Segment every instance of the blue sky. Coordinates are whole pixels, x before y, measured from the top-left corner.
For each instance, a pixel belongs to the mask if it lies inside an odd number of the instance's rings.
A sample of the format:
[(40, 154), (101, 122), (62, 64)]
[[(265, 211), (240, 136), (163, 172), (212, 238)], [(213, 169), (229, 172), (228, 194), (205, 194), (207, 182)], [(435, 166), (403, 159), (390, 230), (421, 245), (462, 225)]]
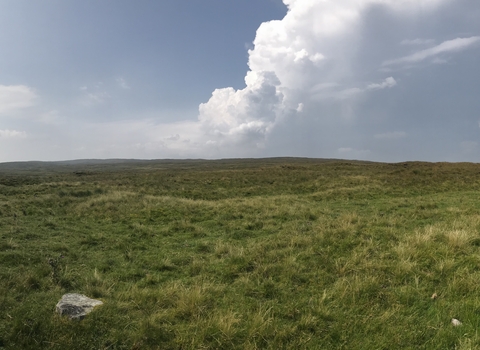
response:
[(195, 1), (99, 0), (0, 0), (0, 161), (77, 159), (82, 158), (207, 158), (297, 156), (360, 159), (392, 162), (408, 160), (480, 162), (480, 3), (476, 0), (214, 0)]

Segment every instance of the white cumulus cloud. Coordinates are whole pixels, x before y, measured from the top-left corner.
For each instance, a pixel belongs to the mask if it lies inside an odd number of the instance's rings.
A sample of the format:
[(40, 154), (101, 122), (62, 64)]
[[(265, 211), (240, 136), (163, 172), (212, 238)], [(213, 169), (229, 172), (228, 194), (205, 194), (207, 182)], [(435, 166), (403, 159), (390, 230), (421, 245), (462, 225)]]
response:
[(31, 87), (23, 85), (12, 85), (8, 86), (4, 85), (0, 85), (0, 114), (4, 114), (32, 106), (37, 98), (37, 96)]
[[(336, 101), (342, 104), (353, 97), (378, 90), (391, 88), (398, 84), (394, 77), (384, 77), (380, 83), (368, 83), (364, 73), (356, 71), (355, 64), (356, 53), (361, 49), (359, 33), (365, 13), (371, 6), (382, 6), (409, 16), (414, 11), (425, 11), (438, 5), (447, 0), (283, 0), (289, 9), (283, 20), (275, 20), (263, 23), (258, 28), (252, 49), (248, 50), (248, 62), (249, 70), (245, 79), (246, 87), (238, 90), (229, 87), (215, 90), (209, 101), (199, 106), (199, 123), (206, 136), (205, 142), (209, 145), (249, 144), (255, 147), (263, 147), (269, 135), (280, 121), (284, 121), (300, 113), (306, 118), (310, 116), (305, 112), (315, 110), (315, 104)], [(437, 52), (468, 44), (467, 42), (456, 42), (452, 45), (444, 44), (437, 49), (419, 55), (433, 55)], [(342, 109), (351, 112), (353, 107), (342, 106)], [(375, 71), (375, 77), (369, 81), (378, 79), (378, 67)], [(418, 39), (412, 43), (421, 44)]]
[(200, 105), (199, 110), (199, 120), (204, 131), (208, 138), (209, 144), (216, 144), (221, 145), (231, 143), (239, 144), (247, 142), (254, 143), (259, 146), (263, 143), (265, 136), (274, 124), (282, 106), (283, 95), (277, 88), (280, 83), (274, 72), (258, 72), (250, 71), (245, 78), (246, 88), (237, 91), (232, 88), (216, 89), (208, 102)]

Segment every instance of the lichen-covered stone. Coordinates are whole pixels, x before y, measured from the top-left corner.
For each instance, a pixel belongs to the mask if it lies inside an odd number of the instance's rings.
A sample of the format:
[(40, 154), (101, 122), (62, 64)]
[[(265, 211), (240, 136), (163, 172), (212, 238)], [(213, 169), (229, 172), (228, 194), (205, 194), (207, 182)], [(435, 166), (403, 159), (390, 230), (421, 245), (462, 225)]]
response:
[(72, 293), (63, 295), (62, 299), (57, 303), (56, 307), (56, 311), (61, 315), (65, 315), (71, 318), (69, 319), (81, 320), (97, 306), (104, 303), (101, 301), (89, 298), (81, 294)]

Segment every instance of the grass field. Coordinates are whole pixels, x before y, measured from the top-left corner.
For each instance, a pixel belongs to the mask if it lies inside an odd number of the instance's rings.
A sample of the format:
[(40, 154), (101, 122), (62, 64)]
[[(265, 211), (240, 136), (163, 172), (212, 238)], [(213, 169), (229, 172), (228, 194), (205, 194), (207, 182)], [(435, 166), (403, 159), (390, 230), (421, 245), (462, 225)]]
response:
[[(128, 161), (0, 164), (0, 349), (430, 349), (480, 349), (480, 164), (414, 162), (395, 164), (281, 158), (275, 159), (207, 161)], [(80, 322), (71, 321), (53, 312), (63, 293), (78, 292), (105, 302)], [(463, 325), (454, 328), (450, 319), (459, 319)]]

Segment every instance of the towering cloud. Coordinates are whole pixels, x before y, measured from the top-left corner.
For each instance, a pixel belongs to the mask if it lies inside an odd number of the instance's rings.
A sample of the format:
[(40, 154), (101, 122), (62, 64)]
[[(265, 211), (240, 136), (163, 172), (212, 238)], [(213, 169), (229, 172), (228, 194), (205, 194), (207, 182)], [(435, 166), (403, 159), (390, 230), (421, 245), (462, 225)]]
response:
[[(477, 38), (454, 40), (409, 56), (391, 60), (386, 57), (379, 58), (377, 69), (367, 74), (356, 67), (358, 54), (361, 49), (362, 38), (359, 33), (365, 13), (373, 7), (379, 7), (406, 16), (436, 8), (443, 0), (283, 0), (289, 10), (283, 19), (264, 23), (258, 28), (254, 42), (254, 48), (250, 50), (248, 64), (250, 69), (245, 78), (246, 85), (245, 89), (235, 90), (231, 88), (216, 89), (208, 102), (200, 105), (199, 112), (199, 120), (210, 145), (246, 144), (257, 147), (263, 146), (267, 137), (279, 121), (311, 109), (321, 101), (350, 99), (366, 94), (373, 94), (383, 89), (396, 87), (397, 81), (386, 69), (383, 76), (378, 74), (382, 66), (388, 66), (402, 62), (419, 60), (449, 50), (457, 50), (474, 42)], [(424, 44), (433, 44), (430, 40)]]

